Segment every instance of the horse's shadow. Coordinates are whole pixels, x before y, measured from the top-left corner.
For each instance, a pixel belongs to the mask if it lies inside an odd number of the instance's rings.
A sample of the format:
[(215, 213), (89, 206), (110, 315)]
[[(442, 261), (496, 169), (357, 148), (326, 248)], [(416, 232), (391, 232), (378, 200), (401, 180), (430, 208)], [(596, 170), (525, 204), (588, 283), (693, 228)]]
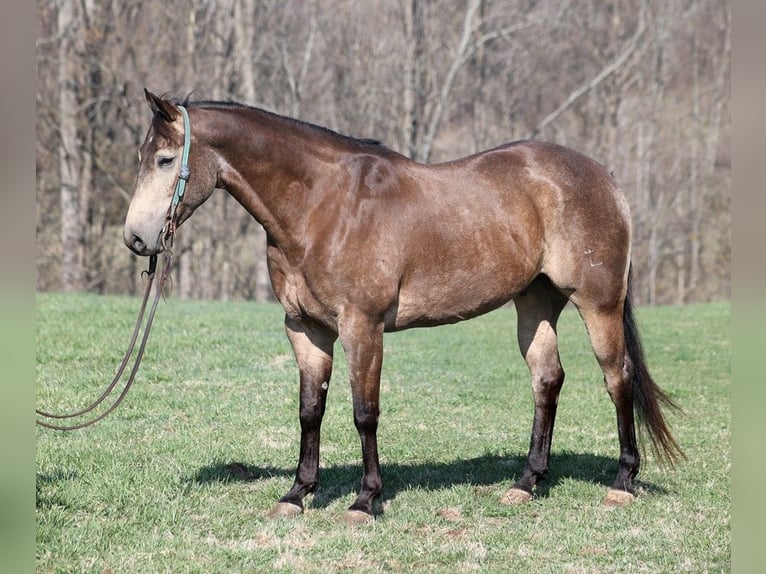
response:
[[(471, 485), (477, 487), (496, 487), (500, 491), (514, 483), (523, 468), (525, 457), (521, 455), (486, 454), (475, 458), (453, 460), (448, 462), (386, 463), (382, 465), (384, 488), (374, 510), (376, 514), (382, 514), (385, 501), (394, 500), (400, 492), (417, 488), (434, 491), (447, 489), (457, 485)], [(606, 487), (610, 486), (616, 473), (616, 459), (587, 453), (562, 452), (551, 455), (549, 476), (537, 486), (537, 498), (547, 498), (551, 490), (565, 480), (588, 482)], [(258, 466), (235, 462), (222, 462), (216, 461), (199, 469), (196, 473), (182, 480), (188, 484), (265, 481), (275, 477), (294, 477), (293, 467)], [(326, 508), (336, 501), (357, 492), (361, 476), (361, 463), (332, 465), (320, 470), (320, 482), (311, 504), (315, 508)], [(64, 500), (42, 492), (45, 486), (80, 478), (76, 471), (56, 471), (37, 475), (37, 508), (55, 504), (67, 506)], [(664, 494), (668, 493), (663, 487), (640, 481), (637, 485), (646, 492)]]
[[(431, 490), (443, 490), (458, 485), (472, 485), (476, 487), (509, 486), (518, 478), (525, 461), (525, 456), (486, 454), (479, 457), (442, 462), (404, 463), (387, 463), (381, 465), (384, 483), (384, 488), (375, 510), (376, 515), (382, 513), (382, 502), (395, 499), (400, 492), (416, 488)], [(610, 487), (617, 471), (617, 464), (614, 458), (585, 453), (564, 452), (551, 455), (548, 477), (537, 486), (536, 493), (537, 498), (547, 498), (551, 490), (564, 480), (573, 480), (593, 483), (606, 487)], [(189, 481), (193, 483), (228, 482), (255, 482), (276, 477), (294, 477), (294, 469), (281, 467), (262, 467), (236, 462), (216, 462), (200, 469)], [(325, 508), (338, 499), (357, 492), (361, 475), (361, 464), (340, 464), (320, 469), (320, 481), (311, 504), (315, 508)], [(662, 487), (644, 482), (638, 482), (639, 488), (652, 493), (667, 493)]]

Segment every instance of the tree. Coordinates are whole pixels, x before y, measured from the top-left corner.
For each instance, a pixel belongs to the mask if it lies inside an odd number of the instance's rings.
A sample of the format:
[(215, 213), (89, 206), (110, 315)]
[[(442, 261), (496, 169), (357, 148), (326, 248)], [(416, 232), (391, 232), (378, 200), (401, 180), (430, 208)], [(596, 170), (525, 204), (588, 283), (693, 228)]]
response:
[[(125, 250), (120, 232), (136, 175), (135, 154), (150, 121), (142, 90), (213, 99), (231, 99), (320, 124), (353, 136), (374, 138), (420, 161), (443, 161), (531, 135), (574, 147), (608, 166), (626, 194), (634, 216), (633, 258), (638, 300), (650, 303), (677, 303), (729, 296), (730, 163), (729, 144), (730, 6), (713, 0), (590, 0), (578, 3), (556, 0), (468, 0), (462, 4), (443, 0), (401, 0), (395, 3), (342, 0), (302, 2), (298, 0), (136, 0), (39, 0), (38, 5), (37, 160), (37, 276), (39, 289), (84, 289), (106, 293), (135, 293), (141, 289), (140, 270), (145, 263)], [(272, 295), (266, 268), (265, 232), (225, 193), (216, 193), (184, 226), (176, 241), (175, 291), (185, 297), (266, 299)]]
[(58, 149), (60, 178), (61, 280), (64, 289), (70, 291), (82, 289), (83, 241), (81, 230), (80, 203), (79, 198), (82, 157), (78, 134), (78, 80), (80, 73), (78, 60), (71, 58), (71, 53), (78, 51), (81, 29), (78, 23), (77, 5), (65, 0), (60, 3), (58, 13), (59, 51), (59, 71), (58, 75), (60, 87), (58, 102), (61, 141)]

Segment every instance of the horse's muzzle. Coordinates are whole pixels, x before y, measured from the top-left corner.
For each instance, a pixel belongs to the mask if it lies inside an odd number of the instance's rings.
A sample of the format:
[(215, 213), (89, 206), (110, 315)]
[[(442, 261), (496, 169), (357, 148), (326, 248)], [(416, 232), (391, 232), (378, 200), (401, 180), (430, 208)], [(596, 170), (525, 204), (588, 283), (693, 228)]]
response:
[(141, 256), (145, 256), (156, 255), (162, 251), (162, 245), (159, 240), (155, 240), (153, 245), (149, 245), (140, 235), (126, 227), (124, 230), (123, 238), (126, 245), (134, 254)]

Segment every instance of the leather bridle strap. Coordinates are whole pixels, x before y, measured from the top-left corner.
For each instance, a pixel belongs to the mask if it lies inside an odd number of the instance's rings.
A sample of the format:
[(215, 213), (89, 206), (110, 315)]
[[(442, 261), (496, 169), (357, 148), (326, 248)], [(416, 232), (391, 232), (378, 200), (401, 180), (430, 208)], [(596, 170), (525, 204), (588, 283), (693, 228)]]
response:
[[(166, 223), (161, 233), (161, 241), (165, 251), (160, 279), (156, 287), (154, 299), (148, 316), (139, 348), (127, 382), (117, 399), (103, 412), (93, 418), (81, 423), (68, 425), (37, 419), (35, 423), (46, 428), (65, 431), (80, 429), (95, 424), (116, 409), (125, 397), (133, 383), (144, 353), (160, 297), (163, 293), (166, 282), (170, 279), (169, 272), (173, 254), (171, 249), (176, 228), (177, 216), (177, 208), (183, 198), (186, 184), (190, 174), (188, 163), (190, 144), (190, 123), (186, 109), (179, 105), (184, 121), (184, 142), (181, 164), (175, 190), (167, 216)], [(88, 406), (74, 413), (58, 414), (36, 409), (36, 416), (56, 420), (76, 418), (91, 412), (103, 402), (112, 392), (123, 374), (135, 347), (156, 273), (157, 255), (151, 255), (147, 275), (147, 284), (138, 316), (128, 348), (115, 376), (101, 396)]]
[(165, 250), (170, 250), (172, 245), (177, 223), (177, 209), (184, 196), (186, 185), (190, 175), (190, 170), (188, 164), (191, 140), (191, 133), (190, 122), (187, 110), (184, 106), (176, 105), (182, 115), (184, 127), (184, 143), (182, 152), (181, 163), (174, 193), (166, 217), (166, 222), (161, 234), (161, 242)]

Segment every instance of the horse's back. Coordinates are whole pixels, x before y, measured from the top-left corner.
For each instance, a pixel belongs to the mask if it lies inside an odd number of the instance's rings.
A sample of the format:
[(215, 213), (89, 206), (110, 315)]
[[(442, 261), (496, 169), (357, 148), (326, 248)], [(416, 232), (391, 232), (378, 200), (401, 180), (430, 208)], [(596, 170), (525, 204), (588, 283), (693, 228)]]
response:
[(371, 316), (382, 316), (387, 330), (456, 322), (492, 310), (521, 294), (542, 272), (567, 296), (594, 281), (606, 285), (604, 300), (618, 299), (629, 250), (629, 216), (624, 199), (609, 173), (595, 161), (565, 147), (539, 142), (516, 142), (445, 164), (419, 165), (400, 156), (380, 156), (367, 150), (338, 165), (342, 184), (327, 189), (332, 199), (319, 203), (309, 218), (313, 239), (303, 259), (306, 266), (293, 272), (305, 278), (306, 289), (330, 317), (346, 306), (360, 309)]
[(400, 313), (415, 309), (435, 323), (461, 319), (492, 309), (515, 297), (541, 273), (547, 275), (562, 292), (569, 294), (600, 281), (605, 301), (620, 297), (630, 247), (630, 215), (624, 197), (609, 172), (598, 162), (570, 148), (545, 142), (523, 141), (508, 144), (452, 162), (423, 167), (428, 176), (419, 178), (424, 199), (422, 205), (422, 225), (406, 232), (414, 248), (410, 254), (411, 263), (405, 270), (400, 299)]

